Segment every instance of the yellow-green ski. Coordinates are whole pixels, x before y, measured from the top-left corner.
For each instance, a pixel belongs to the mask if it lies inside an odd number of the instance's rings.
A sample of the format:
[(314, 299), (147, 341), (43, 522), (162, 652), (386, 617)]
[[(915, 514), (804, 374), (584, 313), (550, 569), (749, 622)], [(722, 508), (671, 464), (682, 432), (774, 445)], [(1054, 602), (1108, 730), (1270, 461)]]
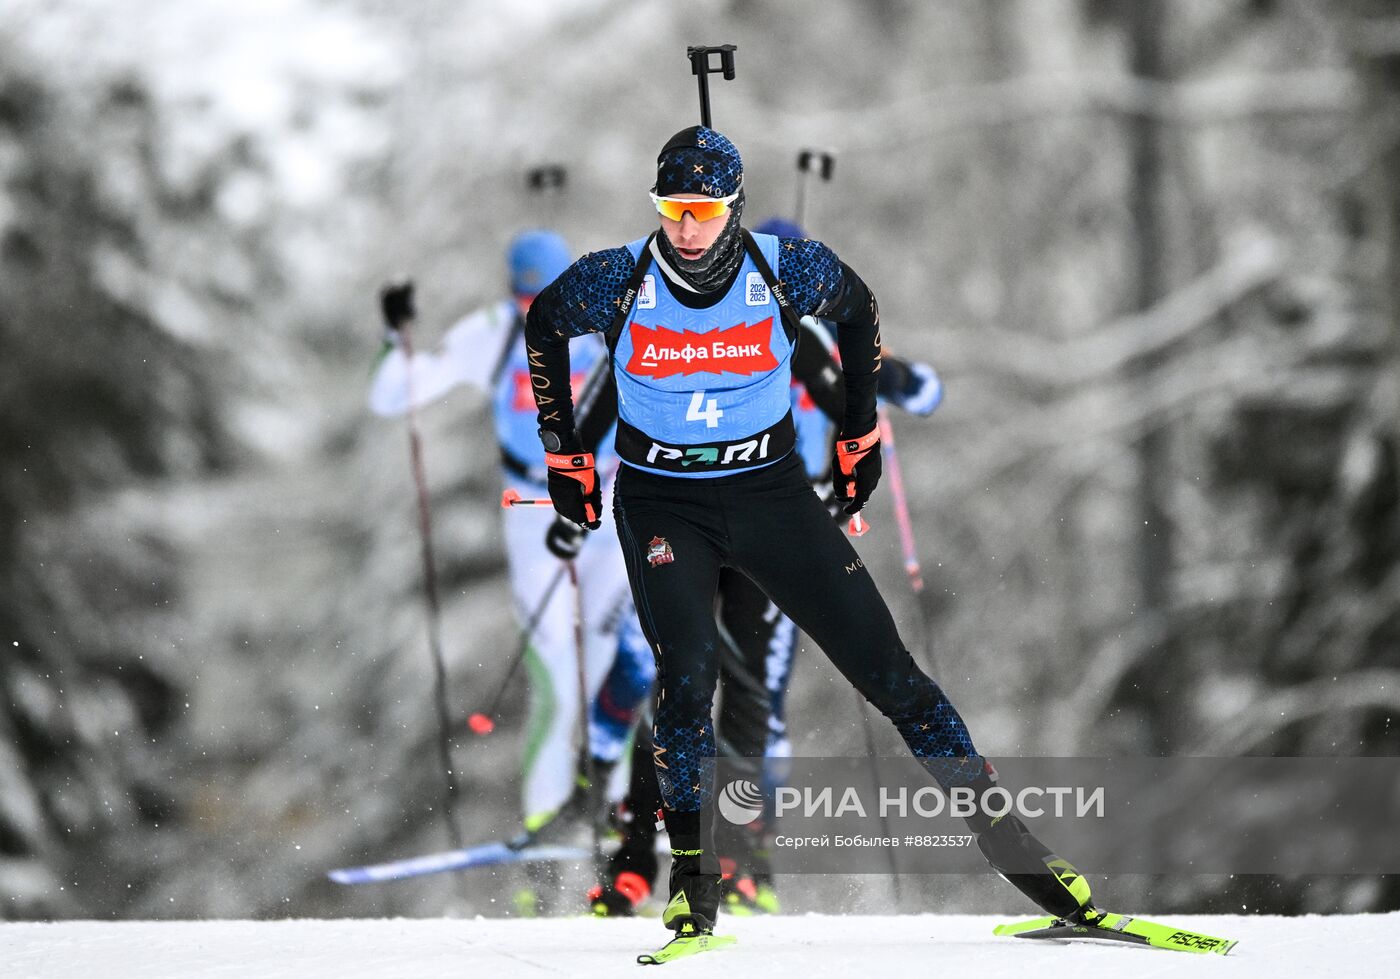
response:
[(1054, 917), (1045, 917), (995, 926), (994, 934), (1028, 939), (1110, 941), (1191, 953), (1227, 955), (1237, 944), (1237, 940), (1220, 938), (1124, 915), (1094, 911), (1092, 920), (1080, 923)]
[(737, 943), (737, 938), (729, 935), (715, 935), (709, 931), (689, 934), (682, 933), (655, 952), (642, 954), (637, 957), (638, 964), (649, 965), (661, 965), (676, 959), (704, 952), (718, 950), (732, 946)]

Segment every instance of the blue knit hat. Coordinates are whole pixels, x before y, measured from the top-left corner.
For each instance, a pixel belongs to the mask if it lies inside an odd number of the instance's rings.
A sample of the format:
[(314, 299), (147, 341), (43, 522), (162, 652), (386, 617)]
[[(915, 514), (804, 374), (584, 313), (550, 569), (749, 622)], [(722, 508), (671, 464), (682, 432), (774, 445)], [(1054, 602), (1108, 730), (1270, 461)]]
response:
[(694, 126), (675, 134), (663, 147), (659, 155), (655, 193), (661, 196), (696, 194), (717, 198), (726, 197), (739, 192), (742, 186), (743, 166), (739, 152), (732, 142), (722, 134), (703, 126)]
[(554, 232), (541, 229), (522, 232), (512, 241), (508, 253), (511, 289), (517, 296), (534, 296), (539, 294), (573, 262), (571, 251), (561, 236)]
[(765, 220), (753, 228), (753, 232), (787, 238), (807, 239), (808, 235), (802, 227), (793, 221), (779, 217), (772, 217)]

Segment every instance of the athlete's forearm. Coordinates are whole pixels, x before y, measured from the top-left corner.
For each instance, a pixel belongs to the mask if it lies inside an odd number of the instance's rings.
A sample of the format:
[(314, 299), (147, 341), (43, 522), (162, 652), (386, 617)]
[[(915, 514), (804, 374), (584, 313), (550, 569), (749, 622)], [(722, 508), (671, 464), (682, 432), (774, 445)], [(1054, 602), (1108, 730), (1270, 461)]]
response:
[(532, 389), (538, 413), (538, 422), (541, 429), (559, 435), (562, 451), (576, 451), (580, 448), (575, 428), (570, 380), (570, 358), (567, 337), (550, 322), (541, 303), (537, 299), (526, 318), (525, 337)]
[(845, 408), (842, 434), (852, 436), (862, 435), (874, 428), (876, 421), (876, 392), (881, 361), (881, 346), (878, 305), (872, 292), (850, 267), (841, 262), (841, 280), (834, 297), (820, 315), (838, 324), (837, 342), (840, 352), (845, 385)]

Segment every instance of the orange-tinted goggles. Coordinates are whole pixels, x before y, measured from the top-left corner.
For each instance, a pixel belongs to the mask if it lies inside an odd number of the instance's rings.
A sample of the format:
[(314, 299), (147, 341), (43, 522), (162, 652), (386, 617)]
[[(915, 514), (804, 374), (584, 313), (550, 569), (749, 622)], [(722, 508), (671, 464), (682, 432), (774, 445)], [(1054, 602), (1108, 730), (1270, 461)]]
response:
[(685, 199), (659, 196), (650, 191), (650, 196), (659, 214), (670, 220), (680, 221), (688, 211), (697, 222), (705, 222), (722, 216), (728, 213), (730, 206), (738, 197), (738, 193), (717, 199), (711, 198)]

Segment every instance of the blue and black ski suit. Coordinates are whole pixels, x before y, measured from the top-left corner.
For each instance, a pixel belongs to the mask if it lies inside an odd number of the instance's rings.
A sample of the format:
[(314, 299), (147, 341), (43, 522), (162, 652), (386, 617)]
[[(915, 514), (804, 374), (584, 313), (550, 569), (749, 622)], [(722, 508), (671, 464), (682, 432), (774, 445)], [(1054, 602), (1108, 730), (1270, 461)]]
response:
[[(822, 650), (863, 695), (893, 722), (912, 750), (942, 784), (966, 784), (982, 769), (965, 724), (937, 684), (920, 670), (898, 635), (892, 616), (863, 563), (814, 493), (795, 448), (790, 391), (793, 344), (776, 294), (757, 263), (755, 251), (774, 272), (797, 316), (814, 315), (836, 322), (845, 383), (845, 435), (863, 435), (875, 426), (875, 391), (880, 361), (878, 313), (874, 297), (859, 277), (822, 242), (758, 235), (727, 288), (704, 295), (673, 284), (650, 239), (583, 257), (536, 299), (527, 324), (527, 342), (537, 390), (568, 391), (568, 339), (591, 332), (609, 333), (618, 402), (617, 451), (622, 460), (613, 509), (641, 623), (657, 656), (659, 672), (654, 738), (657, 774), (674, 842), (687, 814), (709, 808), (716, 751), (711, 716), (719, 647), (713, 600), (722, 568), (734, 568), (753, 580)], [(571, 399), (555, 398), (540, 410), (540, 425), (566, 439), (575, 438)], [(648, 265), (626, 317), (614, 325), (641, 262)]]

